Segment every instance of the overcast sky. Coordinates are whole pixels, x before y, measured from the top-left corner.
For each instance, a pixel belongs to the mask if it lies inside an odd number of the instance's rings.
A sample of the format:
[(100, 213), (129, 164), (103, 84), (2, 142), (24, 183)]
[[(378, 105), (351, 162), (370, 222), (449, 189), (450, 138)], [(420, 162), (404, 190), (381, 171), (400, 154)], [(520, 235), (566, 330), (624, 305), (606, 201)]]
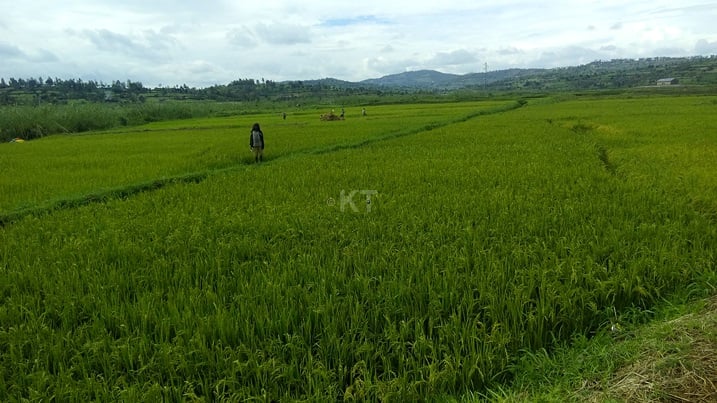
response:
[(530, 1), (526, 0), (351, 0), (347, 1), (293, 0), (0, 0), (0, 78), (54, 77), (102, 81), (140, 81), (147, 87), (183, 85), (204, 87), (243, 78), (264, 79), (277, 81), (331, 78), (355, 81), (408, 71), (429, 69), (458, 74), (479, 72), (509, 68), (544, 68), (580, 65), (596, 60), (666, 56), (717, 55), (717, 1), (663, 0)]

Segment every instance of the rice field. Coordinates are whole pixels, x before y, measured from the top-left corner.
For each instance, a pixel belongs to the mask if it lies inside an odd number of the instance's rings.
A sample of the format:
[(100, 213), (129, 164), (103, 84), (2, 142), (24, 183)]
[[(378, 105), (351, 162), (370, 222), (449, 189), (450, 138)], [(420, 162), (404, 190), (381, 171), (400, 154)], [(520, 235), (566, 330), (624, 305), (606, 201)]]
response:
[[(347, 108), (346, 121), (320, 122), (318, 110), (291, 110), (286, 120), (274, 114), (156, 123), (131, 130), (45, 138), (20, 144), (0, 144), (0, 214), (0, 277), (0, 400), (61, 401), (367, 401), (466, 400), (510, 381), (519, 355), (608, 329), (625, 312), (644, 311), (675, 294), (705, 295), (717, 284), (717, 136), (716, 97), (674, 97), (507, 101), (382, 106), (369, 108), (367, 117)], [(261, 122), (267, 144), (265, 163), (252, 165), (247, 142), (252, 122)]]

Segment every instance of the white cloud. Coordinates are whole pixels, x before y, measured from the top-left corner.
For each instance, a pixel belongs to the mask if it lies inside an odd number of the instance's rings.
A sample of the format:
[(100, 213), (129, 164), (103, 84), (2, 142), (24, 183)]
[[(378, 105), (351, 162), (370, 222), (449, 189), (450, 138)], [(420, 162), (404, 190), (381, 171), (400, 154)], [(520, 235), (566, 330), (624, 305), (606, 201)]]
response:
[(251, 48), (256, 46), (258, 42), (257, 38), (252, 31), (245, 27), (231, 29), (227, 34), (227, 38), (230, 44), (242, 48)]
[(260, 23), (255, 26), (254, 30), (260, 39), (271, 45), (290, 45), (302, 43), (311, 43), (311, 35), (308, 27), (297, 25), (289, 25), (281, 23), (274, 23), (268, 24)]
[(460, 49), (455, 51), (445, 52), (439, 52), (425, 62), (426, 65), (432, 68), (447, 72), (452, 72), (457, 67), (462, 70), (470, 69), (474, 70), (478, 59), (475, 53), (465, 49)]
[(205, 86), (241, 78), (264, 78), (279, 81), (331, 77), (354, 81), (410, 70), (431, 69), (459, 74), (481, 71), (487, 62), (491, 70), (514, 67), (550, 67), (582, 64), (598, 59), (625, 57), (678, 56), (717, 53), (717, 34), (712, 27), (717, 19), (717, 4), (686, 0), (678, 4), (671, 0), (604, 0), (597, 2), (510, 0), (488, 3), (465, 0), (430, 1), (422, 0), (367, 0), (357, 2), (267, 0), (260, 2), (165, 0), (129, 0), (121, 2), (106, 0), (36, 0), (32, 2), (13, 2), (0, 17), (0, 77), (28, 77), (40, 74), (68, 78), (141, 81), (146, 84)]
[(0, 42), (0, 57), (6, 60), (9, 59), (13, 59), (24, 58), (25, 56), (24, 52), (16, 46), (9, 44)]
[(694, 53), (701, 54), (717, 54), (717, 40), (711, 42), (705, 39), (701, 39), (696, 42)]

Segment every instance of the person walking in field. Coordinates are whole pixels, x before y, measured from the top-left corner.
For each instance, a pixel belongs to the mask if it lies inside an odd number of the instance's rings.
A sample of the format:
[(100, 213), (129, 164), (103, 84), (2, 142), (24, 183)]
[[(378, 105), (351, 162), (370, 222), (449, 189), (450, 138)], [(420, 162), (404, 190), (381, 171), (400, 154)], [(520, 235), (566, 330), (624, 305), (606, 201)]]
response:
[(264, 137), (263, 133), (260, 127), (259, 123), (255, 123), (252, 127), (249, 144), (252, 152), (255, 158), (255, 163), (262, 162), (263, 156), (263, 151), (265, 146)]

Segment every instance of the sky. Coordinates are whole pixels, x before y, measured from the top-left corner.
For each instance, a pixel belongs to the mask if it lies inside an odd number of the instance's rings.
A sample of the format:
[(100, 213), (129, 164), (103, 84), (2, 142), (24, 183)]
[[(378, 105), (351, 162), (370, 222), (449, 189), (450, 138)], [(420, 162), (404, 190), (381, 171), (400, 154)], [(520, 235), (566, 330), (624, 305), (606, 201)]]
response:
[(52, 78), (93, 80), (106, 83), (130, 80), (151, 87), (186, 85), (199, 88), (226, 84), (237, 79), (284, 81), (334, 78), (354, 82), (403, 72), (430, 69), (446, 73), (463, 74), (514, 68), (546, 68), (575, 66), (601, 60), (633, 58), (703, 56), (717, 54), (717, 1), (670, 0), (622, 1), (512, 0), (355, 0), (351, 1), (289, 0), (0, 0), (0, 78)]

